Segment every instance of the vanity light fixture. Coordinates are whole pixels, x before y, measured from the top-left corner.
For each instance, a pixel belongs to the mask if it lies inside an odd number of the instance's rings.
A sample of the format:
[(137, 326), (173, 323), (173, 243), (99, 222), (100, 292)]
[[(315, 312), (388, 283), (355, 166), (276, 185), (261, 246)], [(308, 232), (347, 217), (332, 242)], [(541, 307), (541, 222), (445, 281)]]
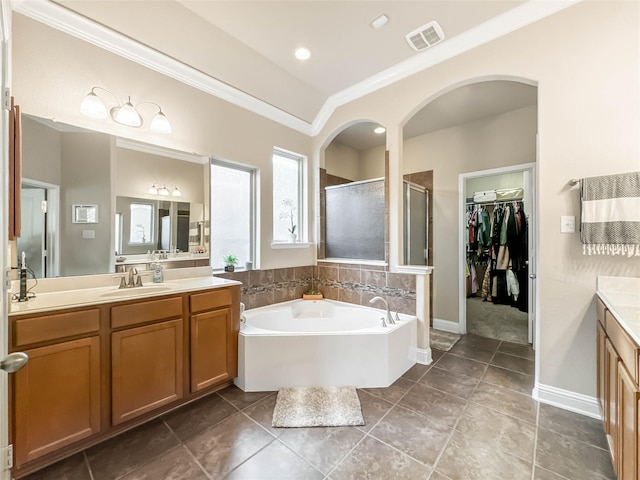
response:
[(381, 134), (385, 132), (386, 131), (385, 127), (379, 126), (374, 129), (374, 133), (379, 134)]
[(150, 189), (148, 191), (149, 194), (152, 194), (157, 195), (158, 193), (158, 188), (156, 183), (154, 183)]
[(182, 194), (180, 190), (179, 190), (177, 186), (176, 186), (173, 191), (172, 194), (173, 196), (178, 197), (182, 196)]
[(150, 126), (151, 130), (163, 133), (171, 133), (171, 126), (160, 105), (153, 102), (142, 102), (134, 106), (131, 101), (130, 96), (124, 104), (121, 103), (117, 96), (110, 91), (101, 87), (94, 86), (81, 103), (80, 108), (81, 113), (87, 117), (99, 119), (106, 118), (107, 114), (107, 108), (104, 103), (98, 96), (95, 91), (97, 89), (108, 93), (113, 96), (117, 103), (117, 105), (109, 110), (110, 117), (117, 123), (137, 128), (143, 125), (143, 119), (137, 109), (140, 105), (151, 104), (158, 108), (158, 111), (152, 120)]
[(158, 190), (158, 194), (162, 196), (168, 196), (170, 192), (169, 191), (166, 186), (167, 185), (163, 185), (163, 187), (159, 189)]

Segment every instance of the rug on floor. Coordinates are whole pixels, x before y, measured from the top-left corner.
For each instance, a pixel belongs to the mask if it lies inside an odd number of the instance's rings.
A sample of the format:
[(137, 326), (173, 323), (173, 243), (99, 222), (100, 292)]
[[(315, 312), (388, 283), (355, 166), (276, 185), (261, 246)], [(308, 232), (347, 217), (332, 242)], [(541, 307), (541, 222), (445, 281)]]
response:
[(282, 388), (278, 393), (272, 419), (272, 427), (304, 427), (327, 426), (353, 426), (364, 425), (364, 421), (359, 398), (354, 387), (299, 387), (295, 388)]
[(438, 330), (434, 330), (433, 327), (430, 331), (430, 347), (442, 351), (448, 351), (461, 339), (461, 335), (453, 333)]

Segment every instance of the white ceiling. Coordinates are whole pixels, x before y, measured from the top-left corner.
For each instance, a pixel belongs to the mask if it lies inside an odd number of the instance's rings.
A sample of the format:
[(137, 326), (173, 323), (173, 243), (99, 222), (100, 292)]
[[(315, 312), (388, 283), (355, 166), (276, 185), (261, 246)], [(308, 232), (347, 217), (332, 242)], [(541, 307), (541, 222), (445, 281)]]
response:
[[(269, 0), (140, 0), (136, 1), (114, 0), (14, 0), (14, 10), (109, 49), (101, 38), (97, 40), (82, 30), (98, 29), (98, 36), (107, 37), (104, 27), (128, 42), (133, 41), (183, 65), (245, 99), (237, 104), (265, 106), (260, 113), (311, 134), (316, 133), (335, 107), (422, 69), (565, 8), (579, 0), (538, 1), (534, 0), (410, 0), (370, 0), (366, 1), (300, 0), (277, 1)], [(441, 24), (446, 40), (420, 53), (411, 49), (404, 38), (407, 33), (433, 20)], [(299, 45), (311, 49), (311, 59), (302, 62), (294, 58), (293, 52)], [(390, 21), (381, 29), (374, 29), (369, 23), (381, 14), (386, 14)], [(117, 53), (127, 57), (127, 49), (120, 48)], [(495, 108), (495, 102), (489, 102), (488, 108)]]

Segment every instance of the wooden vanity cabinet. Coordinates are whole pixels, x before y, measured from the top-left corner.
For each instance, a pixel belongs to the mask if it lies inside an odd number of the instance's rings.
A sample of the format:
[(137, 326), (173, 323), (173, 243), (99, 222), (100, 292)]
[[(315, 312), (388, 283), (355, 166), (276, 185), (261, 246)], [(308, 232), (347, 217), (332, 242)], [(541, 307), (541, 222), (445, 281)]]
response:
[(640, 475), (638, 471), (640, 451), (640, 420), (639, 415), (640, 401), (639, 374), (640, 348), (624, 330), (615, 317), (607, 309), (599, 298), (597, 302), (598, 320), (597, 340), (598, 362), (598, 395), (605, 433), (608, 441), (613, 464), (618, 480), (640, 480)]
[(239, 285), (232, 285), (207, 290), (101, 304), (94, 307), (10, 316), (10, 351), (25, 351), (30, 358), (25, 367), (11, 376), (10, 416), (14, 459), (13, 478), (19, 478), (155, 417), (186, 402), (208, 394), (228, 384), (237, 374), (237, 344), (239, 328)]
[(29, 357), (27, 364), (12, 376), (13, 401), (14, 463), (18, 466), (69, 445), (99, 433), (101, 429), (100, 337), (100, 313), (98, 309), (87, 309), (47, 315), (23, 317), (11, 322), (12, 338), (12, 351), (24, 351)]
[(189, 298), (190, 324), (190, 357), (191, 375), (190, 382), (191, 392), (196, 392), (237, 376), (238, 340), (239, 325), (235, 320), (238, 316), (239, 294), (237, 289), (221, 289), (208, 292), (193, 294)]
[(117, 425), (180, 399), (183, 395), (183, 339), (182, 296), (139, 302), (111, 307), (111, 328), (129, 327), (121, 330), (113, 331), (111, 335), (111, 359), (112, 425)]

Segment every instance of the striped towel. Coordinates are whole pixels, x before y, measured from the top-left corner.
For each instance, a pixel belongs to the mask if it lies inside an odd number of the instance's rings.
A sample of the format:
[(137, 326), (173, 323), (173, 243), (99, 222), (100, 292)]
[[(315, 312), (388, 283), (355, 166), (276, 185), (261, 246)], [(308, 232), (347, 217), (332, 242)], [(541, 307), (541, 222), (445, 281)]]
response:
[(631, 173), (585, 178), (581, 180), (581, 240), (583, 244), (583, 255), (617, 255), (640, 256), (640, 171)]

